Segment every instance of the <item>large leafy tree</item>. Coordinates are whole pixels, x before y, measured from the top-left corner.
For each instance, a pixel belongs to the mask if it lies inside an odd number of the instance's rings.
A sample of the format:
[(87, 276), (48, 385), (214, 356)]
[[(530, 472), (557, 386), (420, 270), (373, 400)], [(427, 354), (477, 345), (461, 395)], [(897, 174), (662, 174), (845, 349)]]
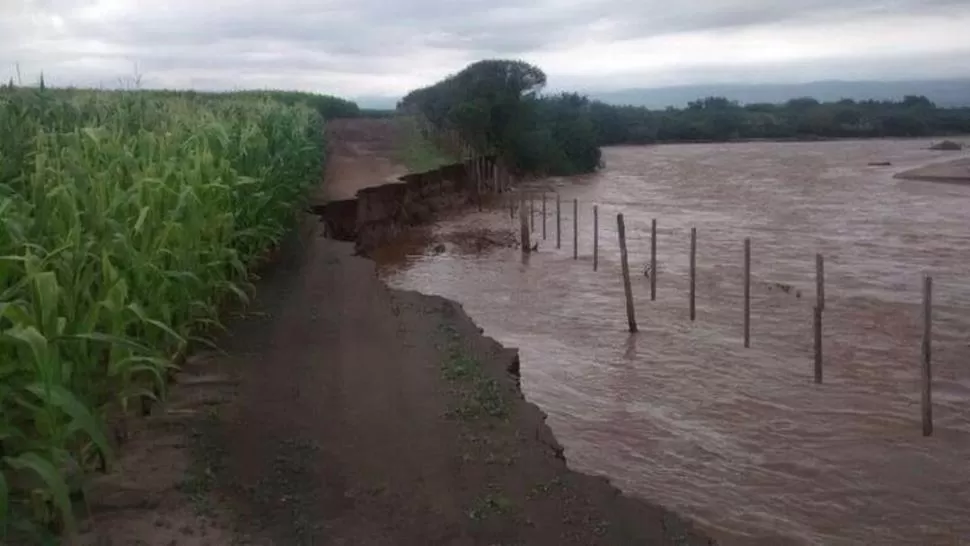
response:
[(595, 169), (599, 161), (597, 138), (589, 114), (589, 100), (578, 95), (544, 97), (540, 94), (546, 83), (546, 76), (540, 68), (518, 60), (482, 60), (435, 84), (409, 93), (397, 104), (400, 111), (421, 116), (438, 131), (456, 131), (465, 145), (477, 154), (495, 154), (513, 168), (530, 173), (567, 174)]

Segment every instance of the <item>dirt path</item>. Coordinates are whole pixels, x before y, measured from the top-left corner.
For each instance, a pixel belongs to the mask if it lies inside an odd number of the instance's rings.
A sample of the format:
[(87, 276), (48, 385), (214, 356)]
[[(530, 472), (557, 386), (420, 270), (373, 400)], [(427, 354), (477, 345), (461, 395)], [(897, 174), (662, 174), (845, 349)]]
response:
[(407, 169), (394, 158), (398, 146), (396, 129), (394, 119), (339, 119), (328, 122), (326, 128), (327, 148), (327, 167), (324, 179), (327, 183), (320, 188), (313, 198), (315, 202), (321, 202), (353, 198), (360, 189), (389, 182), (407, 173)]
[(241, 382), (232, 410), (225, 412), (221, 450), (221, 484), (238, 495), (251, 523), (247, 533), (268, 537), (276, 544), (505, 544), (556, 545), (705, 543), (673, 516), (619, 496), (604, 481), (569, 472), (537, 410), (522, 400), (514, 380), (505, 370), (514, 354), (485, 338), (455, 304), (439, 298), (389, 290), (378, 280), (372, 261), (352, 256), (352, 245), (320, 239), (311, 244), (305, 263), (263, 300), (271, 320), (262, 327), (243, 330), (231, 349)]

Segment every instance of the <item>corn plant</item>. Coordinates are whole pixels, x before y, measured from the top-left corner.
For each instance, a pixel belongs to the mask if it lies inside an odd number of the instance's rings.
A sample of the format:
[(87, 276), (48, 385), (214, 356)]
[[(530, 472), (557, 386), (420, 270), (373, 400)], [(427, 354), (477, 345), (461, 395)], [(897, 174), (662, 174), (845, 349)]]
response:
[(287, 106), (262, 97), (190, 96), (169, 93), (7, 89), (0, 90), (0, 375), (0, 535), (51, 526), (70, 532), (75, 524), (71, 503), (72, 481), (113, 458), (104, 423), (109, 416), (128, 414), (132, 400), (163, 395), (173, 356), (219, 324), (218, 310), (228, 297), (245, 299), (249, 290), (247, 269), (266, 249), (276, 244), (292, 225), (295, 210), (321, 174), (321, 121), (317, 112), (300, 105)]

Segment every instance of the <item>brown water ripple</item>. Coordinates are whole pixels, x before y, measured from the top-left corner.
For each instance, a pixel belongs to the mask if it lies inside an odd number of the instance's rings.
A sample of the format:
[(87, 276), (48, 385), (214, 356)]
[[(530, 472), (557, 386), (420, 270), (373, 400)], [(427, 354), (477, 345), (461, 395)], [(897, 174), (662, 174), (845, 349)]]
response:
[[(919, 140), (797, 144), (746, 144), (614, 148), (606, 151), (607, 170), (592, 176), (544, 181), (535, 188), (558, 189), (563, 196), (563, 248), (555, 250), (553, 198), (548, 202), (549, 238), (525, 261), (516, 249), (500, 248), (467, 255), (452, 247), (439, 256), (413, 245), (406, 260), (382, 262), (382, 273), (393, 284), (458, 299), (491, 336), (522, 350), (525, 395), (545, 409), (573, 467), (610, 476), (620, 487), (683, 511), (713, 528), (755, 537), (781, 532), (804, 544), (970, 544), (970, 270), (970, 187), (894, 180), (891, 173), (939, 158)], [(934, 368), (936, 435), (923, 439), (919, 427), (920, 278), (924, 272), (935, 275)], [(658, 300), (650, 303), (648, 281), (639, 274), (633, 278), (640, 334), (626, 334), (615, 225), (616, 212), (626, 215), (631, 262), (636, 270), (648, 263), (650, 219), (658, 218)], [(811, 336), (815, 251), (826, 256), (825, 384), (812, 385)], [(466, 229), (513, 229), (507, 209), (497, 209), (449, 219), (432, 230), (435, 237)], [(742, 348), (742, 238), (753, 239), (752, 348)], [(697, 322), (687, 318), (688, 239), (691, 226), (698, 227)], [(591, 268), (593, 202), (600, 207), (600, 269)], [(580, 260), (572, 260), (572, 197), (580, 199)], [(891, 159), (893, 168), (870, 168), (866, 162)], [(792, 293), (781, 292), (775, 283), (792, 284)]]

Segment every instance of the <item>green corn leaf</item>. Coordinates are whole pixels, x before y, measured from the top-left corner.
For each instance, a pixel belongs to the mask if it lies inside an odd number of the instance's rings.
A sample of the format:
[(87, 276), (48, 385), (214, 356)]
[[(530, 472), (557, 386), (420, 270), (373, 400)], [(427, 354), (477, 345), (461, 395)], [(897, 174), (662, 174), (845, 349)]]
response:
[(67, 484), (55, 466), (48, 460), (33, 452), (26, 452), (16, 456), (4, 457), (3, 461), (10, 467), (17, 470), (28, 470), (34, 472), (43, 482), (47, 486), (47, 490), (51, 495), (67, 530), (72, 532), (76, 529), (76, 525), (70, 501)]
[(9, 488), (3, 473), (0, 471), (0, 539), (6, 534), (6, 523), (8, 522), (9, 500)]
[(178, 334), (168, 326), (157, 320), (149, 318), (139, 304), (135, 303), (131, 303), (126, 307), (131, 311), (144, 323), (152, 325), (166, 333), (176, 341), (183, 342), (183, 337)]
[(69, 417), (79, 429), (84, 431), (107, 459), (111, 459), (113, 455), (102, 428), (82, 403), (69, 391), (59, 385), (54, 385), (47, 387), (42, 384), (36, 383), (25, 387), (28, 391), (47, 403), (59, 409)]
[(33, 325), (28, 326), (16, 326), (0, 333), (0, 339), (7, 337), (26, 345), (32, 352), (35, 360), (34, 365), (44, 367), (48, 364), (49, 353), (48, 340)]
[(134, 340), (120, 336), (95, 332), (85, 333), (72, 334), (63, 336), (63, 339), (71, 339), (92, 341), (121, 346), (137, 352), (148, 354), (155, 352), (151, 348)]

